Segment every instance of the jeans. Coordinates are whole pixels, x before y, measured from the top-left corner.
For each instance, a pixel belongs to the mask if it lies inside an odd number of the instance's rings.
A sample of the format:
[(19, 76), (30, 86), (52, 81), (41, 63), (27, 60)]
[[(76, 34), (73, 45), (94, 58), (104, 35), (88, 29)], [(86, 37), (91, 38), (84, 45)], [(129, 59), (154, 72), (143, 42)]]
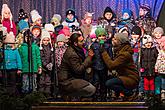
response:
[(113, 90), (117, 93), (115, 94), (121, 94), (119, 93), (123, 92), (125, 96), (129, 96), (133, 94), (132, 90), (126, 88), (123, 83), (121, 79), (119, 78), (113, 78), (106, 81), (106, 86), (112, 90)]

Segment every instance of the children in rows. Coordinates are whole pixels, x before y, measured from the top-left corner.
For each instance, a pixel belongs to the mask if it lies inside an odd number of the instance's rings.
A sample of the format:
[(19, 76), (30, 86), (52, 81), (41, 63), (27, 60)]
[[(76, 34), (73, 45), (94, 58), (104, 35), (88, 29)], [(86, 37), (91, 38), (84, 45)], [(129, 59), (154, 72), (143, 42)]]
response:
[(16, 75), (20, 75), (22, 70), (22, 65), (21, 58), (19, 52), (17, 48), (15, 48), (15, 35), (14, 37), (13, 32), (9, 32), (6, 37), (4, 41), (5, 49), (0, 51), (4, 51), (3, 58), (3, 62), (1, 62), (1, 69), (4, 70), (5, 74), (4, 78), (6, 78), (7, 83), (6, 88), (8, 93), (9, 92), (11, 94), (16, 94), (16, 80), (18, 76)]
[(107, 34), (104, 28), (100, 27), (98, 27), (95, 32), (96, 34), (97, 39), (91, 46), (91, 47), (93, 50), (95, 54), (94, 53), (93, 62), (93, 74), (94, 72), (93, 78), (93, 82), (97, 89), (96, 94), (96, 100), (104, 101), (106, 97), (106, 89), (107, 91), (105, 84), (106, 79), (107, 81), (108, 70), (103, 61), (101, 57), (100, 51), (99, 51), (102, 45), (105, 48), (111, 57), (112, 53), (109, 53), (109, 51), (111, 47), (107, 42), (106, 44), (106, 36)]
[(149, 35), (144, 35), (142, 39), (142, 43), (143, 45), (141, 49), (140, 60), (140, 67), (141, 77), (143, 77), (144, 81), (144, 92), (145, 96), (144, 98), (145, 100), (149, 100), (149, 98), (154, 96), (155, 89), (155, 85), (154, 81), (156, 73), (155, 72), (155, 68), (156, 60), (158, 55), (158, 51), (154, 45), (153, 44), (153, 38)]
[(52, 47), (50, 35), (48, 31), (46, 30), (42, 30), (40, 45), (40, 52), (42, 64), (42, 74), (39, 81), (39, 91), (40, 91), (47, 94), (48, 95), (52, 94), (51, 93), (51, 76), (53, 75), (51, 75), (53, 67), (54, 62), (53, 53), (53, 47)]
[(70, 30), (70, 32), (73, 32), (77, 26), (78, 28), (79, 26), (79, 24), (76, 17), (75, 12), (73, 9), (68, 9), (66, 12), (66, 17), (64, 21), (62, 23), (63, 26), (68, 26)]
[[(156, 23), (154, 19), (152, 18), (151, 13), (151, 8), (146, 4), (142, 5), (141, 4), (139, 11), (139, 16), (136, 20), (135, 22), (137, 25), (143, 29), (144, 29), (145, 33), (151, 35), (153, 31), (156, 26)], [(143, 31), (142, 34), (144, 33)]]
[(17, 33), (15, 22), (13, 21), (13, 17), (10, 9), (7, 4), (3, 4), (2, 9), (2, 13), (1, 11), (2, 17), (2, 25), (7, 28), (7, 32), (10, 33), (8, 32), (13, 32), (15, 37)]
[(22, 92), (24, 93), (28, 93), (34, 91), (38, 90), (37, 89), (37, 74), (41, 74), (42, 70), (42, 66), (41, 62), (40, 53), (39, 47), (35, 44), (31, 38), (28, 33), (26, 35), (25, 33), (24, 39), (24, 43), (20, 46), (19, 50), (22, 62), (22, 67), (23, 65), (22, 72)]

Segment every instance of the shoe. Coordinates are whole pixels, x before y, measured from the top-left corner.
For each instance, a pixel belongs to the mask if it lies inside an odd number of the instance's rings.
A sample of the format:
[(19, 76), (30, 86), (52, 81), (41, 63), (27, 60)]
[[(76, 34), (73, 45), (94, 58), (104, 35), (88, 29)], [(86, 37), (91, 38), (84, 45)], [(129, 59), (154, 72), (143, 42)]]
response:
[(138, 94), (136, 93), (131, 94), (133, 95), (127, 96), (124, 97), (124, 101), (133, 101), (137, 99), (138, 98)]

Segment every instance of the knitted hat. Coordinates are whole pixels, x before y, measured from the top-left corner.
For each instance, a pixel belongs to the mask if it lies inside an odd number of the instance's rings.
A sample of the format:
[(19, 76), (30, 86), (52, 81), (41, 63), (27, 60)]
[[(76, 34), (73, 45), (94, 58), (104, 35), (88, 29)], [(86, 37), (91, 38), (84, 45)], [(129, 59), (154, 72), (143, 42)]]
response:
[(111, 8), (110, 7), (106, 7), (104, 11), (104, 14), (102, 15), (104, 15), (108, 12), (113, 14), (113, 12)]
[(117, 33), (113, 36), (116, 37), (118, 40), (119, 38), (120, 43), (122, 44), (128, 42), (129, 42), (128, 34), (124, 33)]
[(98, 27), (95, 31), (96, 37), (98, 37), (100, 35), (106, 35), (106, 32), (104, 28), (100, 27)]
[(55, 21), (60, 23), (61, 19), (61, 15), (57, 14), (54, 14), (51, 20), (51, 22), (55, 22)]
[(134, 26), (131, 31), (131, 34), (136, 35), (137, 35), (141, 36), (142, 32), (141, 33), (141, 28), (138, 26)]
[(42, 18), (39, 14), (37, 10), (33, 10), (30, 12), (33, 23), (34, 22), (39, 19), (43, 19)]
[(37, 25), (35, 25), (31, 27), (31, 32), (35, 29), (37, 29), (41, 31), (41, 27)]
[(51, 43), (51, 39), (50, 34), (47, 30), (43, 29), (41, 33), (41, 37), (40, 46), (40, 50), (42, 50), (43, 49), (42, 44), (44, 38), (49, 38), (50, 40), (49, 42), (51, 46), (51, 51), (53, 51), (53, 48)]
[(14, 32), (9, 32), (6, 36), (5, 41), (4, 39), (4, 43), (15, 43), (15, 37), (13, 33)]
[(20, 20), (18, 24), (20, 31), (20, 32), (25, 29), (29, 29), (29, 25), (27, 21), (26, 23), (26, 21), (22, 19), (23, 20)]
[(64, 34), (59, 34), (57, 37), (56, 42), (61, 42), (59, 41), (64, 42), (66, 41), (66, 39)]
[(159, 32), (162, 36), (164, 33), (164, 31), (162, 27), (157, 27), (155, 28), (153, 33)]
[(92, 20), (92, 17), (93, 13), (86, 12), (84, 16), (84, 19), (91, 18)]
[(124, 33), (122, 32), (127, 31), (129, 34), (128, 28), (124, 26), (125, 27), (121, 27), (118, 31), (118, 33)]
[(45, 26), (45, 31), (46, 29), (49, 33), (50, 30), (50, 32), (54, 32), (54, 26), (51, 24), (45, 24), (44, 28)]
[(70, 30), (68, 26), (64, 26), (62, 30), (59, 31), (59, 34), (64, 34), (66, 36), (70, 36), (71, 32), (70, 34)]
[(6, 11), (10, 13), (10, 19), (9, 17), (11, 26), (9, 27), (13, 28), (12, 18), (12, 14), (10, 9), (7, 4), (3, 4), (2, 7), (1, 16), (2, 14), (2, 22), (4, 18), (4, 12), (6, 12)]
[(68, 9), (66, 12), (66, 16), (69, 14), (73, 14), (71, 15), (75, 16), (75, 11), (72, 9)]
[(147, 10), (145, 11), (150, 11), (151, 10), (149, 5), (147, 4), (142, 4), (141, 6), (140, 4), (140, 8)]
[(22, 18), (23, 19), (29, 18), (27, 14), (28, 13), (25, 13), (23, 9), (20, 9), (19, 12), (19, 18), (18, 16), (19, 22)]
[(153, 38), (149, 35), (144, 35), (142, 39), (142, 43), (143, 45), (149, 42), (153, 42)]

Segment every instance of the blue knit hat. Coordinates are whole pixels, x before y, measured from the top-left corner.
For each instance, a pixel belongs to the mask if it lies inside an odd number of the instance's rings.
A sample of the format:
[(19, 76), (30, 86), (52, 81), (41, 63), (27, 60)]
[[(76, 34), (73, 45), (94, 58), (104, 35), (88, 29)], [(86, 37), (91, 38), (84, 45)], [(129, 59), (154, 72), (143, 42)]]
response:
[(124, 13), (128, 13), (129, 17), (129, 19), (132, 15), (132, 11), (129, 9), (123, 9), (122, 13), (122, 17)]
[(23, 20), (20, 20), (18, 24), (20, 31), (20, 32), (25, 29), (29, 29), (29, 25), (27, 21), (26, 23), (26, 21), (22, 19)]

